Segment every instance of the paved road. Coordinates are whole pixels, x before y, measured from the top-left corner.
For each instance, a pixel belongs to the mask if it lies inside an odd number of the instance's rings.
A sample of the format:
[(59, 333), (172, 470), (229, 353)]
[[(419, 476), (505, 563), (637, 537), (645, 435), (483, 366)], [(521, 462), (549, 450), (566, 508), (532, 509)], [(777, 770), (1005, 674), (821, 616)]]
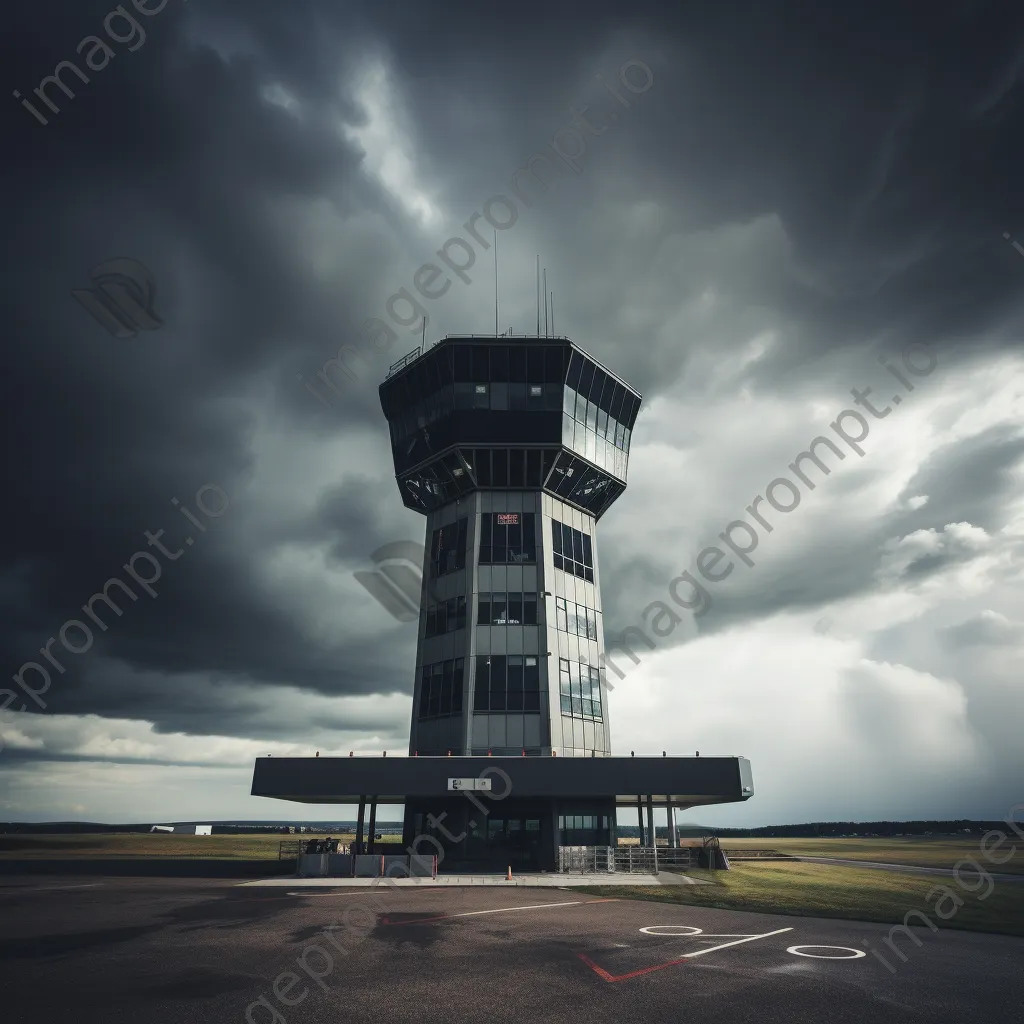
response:
[(297, 895), (217, 881), (134, 879), (5, 879), (0, 888), (0, 973), (4, 1021), (13, 1024), (137, 1024), (141, 1021), (181, 1024), (329, 1023), (354, 1019), (400, 1024), (533, 1021), (614, 1024), (633, 1019), (660, 1023), (693, 1016), (726, 1024), (835, 1024), (1019, 1019), (1019, 971), (1024, 960), (1024, 939), (961, 932), (916, 930), (920, 945), (897, 935), (906, 963), (881, 943), (888, 930), (879, 925), (741, 913), (631, 900), (610, 900), (559, 889), (396, 889), (384, 892), (314, 890)]
[[(563, 888), (575, 886), (590, 886), (603, 882), (617, 886), (631, 885), (648, 887), (662, 885), (700, 885), (711, 884), (709, 880), (670, 871), (662, 871), (657, 874), (618, 873), (606, 875), (586, 874), (515, 874), (511, 881), (499, 873), (472, 875), (442, 874), (431, 880), (425, 876), (389, 878), (386, 884), (393, 887), (421, 888), (427, 883), (434, 887), (487, 886), (502, 888), (526, 887), (530, 888), (547, 887)], [(290, 876), (285, 878), (263, 879), (242, 883), (250, 887), (287, 889), (320, 888), (373, 888), (382, 883), (376, 878), (309, 877), (299, 878)]]
[[(801, 855), (790, 859), (809, 862), (848, 866), (915, 874), (954, 876), (958, 873), (955, 868), (941, 868), (882, 862), (866, 861), (862, 860), (805, 856)], [(998, 873), (987, 872), (994, 881), (1024, 882), (1024, 874)], [(964, 874), (969, 880), (978, 876), (968, 864)]]

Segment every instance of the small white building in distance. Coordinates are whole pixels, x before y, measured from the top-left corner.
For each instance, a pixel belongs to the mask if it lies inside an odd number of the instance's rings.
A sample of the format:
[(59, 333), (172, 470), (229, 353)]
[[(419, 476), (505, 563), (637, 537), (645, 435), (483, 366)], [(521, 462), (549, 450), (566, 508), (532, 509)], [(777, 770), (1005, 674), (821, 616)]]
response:
[(163, 833), (205, 835), (207, 836), (212, 835), (212, 825), (153, 825), (150, 830), (151, 833), (158, 832)]

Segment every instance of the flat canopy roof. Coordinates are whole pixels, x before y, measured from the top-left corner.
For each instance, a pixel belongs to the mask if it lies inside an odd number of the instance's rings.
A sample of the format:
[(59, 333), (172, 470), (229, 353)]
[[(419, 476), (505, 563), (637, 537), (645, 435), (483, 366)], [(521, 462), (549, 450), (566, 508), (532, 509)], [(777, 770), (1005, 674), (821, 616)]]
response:
[(355, 803), (365, 797), (388, 803), (402, 803), (407, 797), (453, 796), (449, 779), (491, 779), (492, 796), (583, 798), (614, 798), (619, 805), (635, 804), (638, 795), (652, 795), (655, 804), (664, 805), (669, 798), (680, 808), (748, 800), (754, 793), (750, 762), (744, 757), (429, 757), (415, 756), (283, 758), (265, 757), (256, 760), (251, 793), (255, 795), (306, 803)]

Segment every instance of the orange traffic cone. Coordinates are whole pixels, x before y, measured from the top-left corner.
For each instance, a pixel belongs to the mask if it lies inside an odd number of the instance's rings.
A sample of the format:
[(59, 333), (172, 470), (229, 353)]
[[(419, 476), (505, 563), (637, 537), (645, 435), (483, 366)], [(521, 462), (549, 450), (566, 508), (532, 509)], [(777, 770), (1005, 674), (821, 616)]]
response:
[(506, 881), (512, 881), (512, 876), (511, 867), (509, 864), (507, 872)]

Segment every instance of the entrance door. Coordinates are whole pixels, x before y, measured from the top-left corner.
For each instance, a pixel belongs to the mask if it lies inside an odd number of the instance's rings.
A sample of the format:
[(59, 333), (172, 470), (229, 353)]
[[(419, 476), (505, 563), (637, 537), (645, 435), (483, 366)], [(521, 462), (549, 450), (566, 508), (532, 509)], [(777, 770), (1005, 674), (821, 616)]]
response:
[(487, 820), (487, 837), (485, 857), (498, 871), (507, 865), (518, 871), (539, 869), (540, 847), (540, 818), (513, 817), (502, 819), (492, 817)]

